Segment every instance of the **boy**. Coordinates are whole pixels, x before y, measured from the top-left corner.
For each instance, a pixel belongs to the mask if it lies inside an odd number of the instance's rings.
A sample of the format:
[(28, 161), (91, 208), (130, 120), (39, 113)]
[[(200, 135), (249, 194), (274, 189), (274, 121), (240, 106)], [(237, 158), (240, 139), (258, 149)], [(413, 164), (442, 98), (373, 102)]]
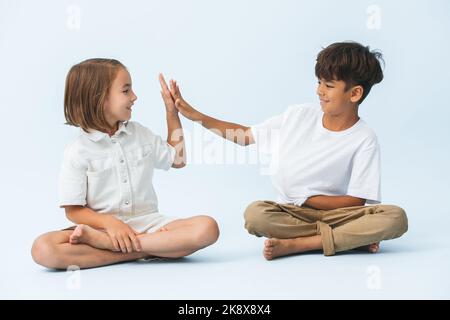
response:
[(362, 247), (373, 253), (378, 251), (380, 241), (399, 237), (407, 231), (407, 218), (403, 209), (390, 205), (364, 205), (380, 203), (380, 152), (376, 135), (358, 115), (358, 107), (368, 95), (372, 86), (384, 79), (380, 64), (381, 54), (354, 42), (333, 43), (318, 54), (315, 69), (315, 73), (319, 81), (317, 91), (321, 107), (309, 105), (293, 106), (283, 113), (255, 126), (248, 127), (215, 119), (198, 112), (183, 99), (177, 85), (174, 97), (177, 109), (188, 119), (201, 122), (203, 126), (238, 144), (247, 145), (255, 143), (260, 151), (269, 155), (276, 167), (271, 178), (278, 193), (278, 201), (257, 201), (249, 205), (244, 213), (246, 230), (253, 235), (266, 237), (263, 254), (267, 260), (286, 255), (312, 250), (323, 250), (325, 256), (333, 255), (338, 252)]

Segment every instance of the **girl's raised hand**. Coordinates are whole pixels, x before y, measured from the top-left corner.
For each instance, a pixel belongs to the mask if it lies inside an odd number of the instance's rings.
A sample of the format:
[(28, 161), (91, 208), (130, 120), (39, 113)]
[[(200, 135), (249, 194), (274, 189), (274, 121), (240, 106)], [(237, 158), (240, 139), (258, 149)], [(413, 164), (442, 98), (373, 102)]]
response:
[[(159, 80), (161, 87), (161, 95), (163, 99), (166, 109), (167, 112), (177, 113), (178, 111), (175, 107), (175, 101), (172, 95), (162, 74), (160, 72), (159, 76)], [(171, 79), (171, 86), (173, 81)]]

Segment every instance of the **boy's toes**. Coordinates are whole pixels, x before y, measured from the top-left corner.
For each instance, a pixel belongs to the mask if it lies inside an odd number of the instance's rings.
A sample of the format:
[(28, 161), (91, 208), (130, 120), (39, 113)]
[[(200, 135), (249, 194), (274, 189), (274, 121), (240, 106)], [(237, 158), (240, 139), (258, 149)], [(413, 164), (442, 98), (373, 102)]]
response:
[(272, 251), (268, 251), (264, 250), (263, 255), (266, 258), (264, 259), (271, 260), (273, 257), (273, 253)]
[(374, 253), (378, 252), (379, 248), (379, 243), (374, 243), (370, 245), (369, 246), (368, 248), (369, 252)]
[(274, 244), (274, 241), (271, 239), (266, 239), (264, 243), (266, 249), (267, 248), (273, 248)]

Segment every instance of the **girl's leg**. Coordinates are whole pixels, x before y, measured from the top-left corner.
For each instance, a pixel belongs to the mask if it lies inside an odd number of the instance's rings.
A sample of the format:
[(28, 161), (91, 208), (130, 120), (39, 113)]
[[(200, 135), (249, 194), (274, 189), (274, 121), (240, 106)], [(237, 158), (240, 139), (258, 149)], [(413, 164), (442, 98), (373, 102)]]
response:
[(202, 215), (192, 217), (173, 221), (163, 227), (165, 231), (148, 234), (144, 234), (139, 237), (142, 247), (146, 247), (146, 252), (152, 255), (163, 257), (176, 258), (189, 255), (200, 249), (204, 248), (216, 242), (220, 233), (217, 222), (212, 217)]
[[(144, 233), (137, 236), (141, 244), (142, 250), (146, 255), (170, 258), (177, 258), (189, 255), (196, 251), (212, 244), (216, 241), (219, 235), (219, 230), (216, 221), (210, 217), (206, 216), (197, 216), (189, 218), (176, 220), (164, 226), (161, 231), (148, 234)], [(76, 228), (70, 238), (72, 244), (87, 244), (93, 247), (104, 249), (113, 250), (114, 248), (108, 236), (103, 232), (84, 225), (81, 225)]]
[(35, 262), (45, 267), (59, 269), (67, 269), (68, 266), (75, 265), (81, 268), (88, 268), (102, 266), (125, 261), (131, 261), (149, 256), (144, 252), (136, 252), (128, 253), (114, 252), (107, 250), (98, 249), (85, 244), (80, 244), (74, 245), (69, 243), (69, 239), (72, 233), (71, 229), (66, 231), (60, 231), (50, 232), (42, 235), (35, 240), (32, 249), (32, 256)]

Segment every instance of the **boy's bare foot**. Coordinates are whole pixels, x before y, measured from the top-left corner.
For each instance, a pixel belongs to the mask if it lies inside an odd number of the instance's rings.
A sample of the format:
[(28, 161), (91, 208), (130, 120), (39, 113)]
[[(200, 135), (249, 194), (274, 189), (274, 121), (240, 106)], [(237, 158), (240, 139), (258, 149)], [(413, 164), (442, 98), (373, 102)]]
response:
[[(282, 256), (298, 253), (310, 250), (319, 249), (321, 244), (320, 238), (312, 237), (304, 237), (302, 238), (284, 239), (270, 238), (265, 240), (263, 254), (267, 260), (271, 260), (277, 257)], [(319, 241), (317, 244), (317, 240)]]
[(356, 250), (365, 251), (367, 251), (371, 253), (377, 253), (379, 250), (379, 242), (375, 243), (373, 243), (369, 245), (364, 246), (356, 248)]
[(109, 237), (106, 233), (95, 229), (87, 225), (79, 224), (75, 229), (68, 240), (72, 244), (86, 244), (99, 249), (103, 249), (115, 251), (115, 250)]

